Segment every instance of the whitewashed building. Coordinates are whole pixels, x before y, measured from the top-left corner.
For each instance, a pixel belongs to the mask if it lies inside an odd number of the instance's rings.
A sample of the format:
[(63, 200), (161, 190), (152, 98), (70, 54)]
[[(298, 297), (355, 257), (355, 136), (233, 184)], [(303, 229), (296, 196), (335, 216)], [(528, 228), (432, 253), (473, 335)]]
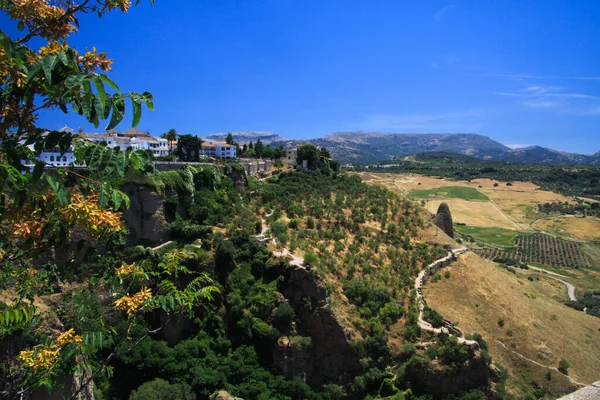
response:
[[(154, 157), (167, 156), (169, 153), (169, 145), (166, 139), (151, 136), (138, 130), (139, 136), (134, 136), (131, 134), (120, 136), (114, 131), (103, 133), (81, 133), (80, 136), (86, 140), (96, 143), (105, 143), (107, 147), (112, 148), (118, 147), (122, 150), (129, 148), (136, 150), (150, 150)], [(61, 167), (65, 167), (75, 165), (75, 157), (71, 148), (61, 155), (58, 146), (51, 150), (45, 150), (36, 156), (36, 159), (45, 162), (48, 166)], [(62, 132), (74, 133), (73, 129), (66, 126), (58, 130)], [(32, 150), (34, 146), (29, 146)]]
[(221, 142), (204, 142), (200, 151), (201, 155), (215, 158), (229, 160), (237, 158), (237, 150), (236, 146)]

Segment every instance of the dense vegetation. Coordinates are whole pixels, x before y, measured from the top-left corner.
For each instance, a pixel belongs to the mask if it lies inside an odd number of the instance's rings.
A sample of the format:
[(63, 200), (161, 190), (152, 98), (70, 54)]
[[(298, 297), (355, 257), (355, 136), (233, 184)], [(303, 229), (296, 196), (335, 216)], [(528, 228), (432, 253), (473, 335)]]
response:
[(533, 182), (545, 190), (555, 191), (568, 196), (580, 196), (600, 199), (600, 167), (594, 166), (577, 166), (515, 163), (483, 160), (478, 158), (456, 154), (431, 152), (389, 161), (383, 161), (379, 165), (386, 168), (381, 168), (376, 165), (366, 167), (361, 165), (354, 165), (353, 170), (361, 171), (395, 173), (411, 173), (463, 180), (486, 178), (506, 182), (516, 181)]
[[(181, 241), (155, 251), (141, 246), (124, 248), (112, 254), (100, 254), (85, 263), (85, 270), (122, 262), (131, 269), (111, 271), (93, 285), (83, 283), (45, 301), (53, 303), (59, 321), (85, 336), (85, 342), (102, 358), (113, 356), (109, 374), (99, 374), (94, 378), (96, 398), (120, 399), (163, 398), (204, 399), (221, 388), (244, 399), (326, 399), (390, 397), (430, 398), (411, 372), (421, 368), (448, 373), (466, 364), (471, 356), (467, 348), (453, 339), (442, 338), (420, 351), (410, 344), (421, 337), (412, 285), (415, 276), (424, 265), (445, 254), (443, 249), (412, 241), (424, 223), (417, 208), (409, 201), (389, 191), (364, 184), (359, 178), (323, 170), (283, 173), (265, 183), (251, 180), (249, 190), (237, 191), (232, 180), (211, 167), (185, 168), (179, 171), (131, 173), (122, 181), (145, 185), (163, 194), (171, 234)], [(297, 376), (282, 373), (276, 350), (282, 338), (288, 341), (292, 354), (310, 354), (314, 339), (300, 317), (304, 313), (328, 312), (337, 315), (349, 329), (352, 353), (361, 363), (363, 373), (311, 387)], [(287, 281), (293, 268), (285, 258), (276, 257), (273, 251), (285, 247), (303, 255), (328, 293), (330, 302), (322, 311), (308, 298), (297, 304), (286, 298)], [(145, 287), (153, 292), (152, 304), (139, 320), (131, 320), (110, 306), (111, 283), (120, 280), (132, 291)], [(199, 308), (194, 302), (197, 291), (207, 290), (211, 277), (216, 286), (212, 301)], [(400, 355), (393, 356), (388, 344), (392, 330), (406, 343)], [(192, 197), (185, 218), (168, 205)], [(481, 398), (488, 389), (484, 385), (478, 390), (457, 394), (454, 398)], [(173, 295), (182, 300), (175, 307), (186, 312), (173, 315), (169, 303)], [(277, 243), (262, 240), (263, 223)], [(427, 316), (436, 320), (442, 317), (430, 309)], [(127, 343), (113, 339), (128, 336)]]
[(600, 290), (593, 291), (587, 291), (584, 296), (576, 301), (568, 301), (567, 305), (581, 311), (585, 309), (587, 314), (593, 315), (600, 318)]

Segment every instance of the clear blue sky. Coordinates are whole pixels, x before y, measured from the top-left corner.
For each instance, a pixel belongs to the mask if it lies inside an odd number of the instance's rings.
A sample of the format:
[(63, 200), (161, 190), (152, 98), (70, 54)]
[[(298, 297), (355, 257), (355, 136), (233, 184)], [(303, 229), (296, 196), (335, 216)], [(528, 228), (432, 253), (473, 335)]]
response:
[[(156, 112), (144, 112), (139, 128), (158, 135), (171, 128), (201, 136), (226, 131), (272, 131), (289, 138), (313, 138), (337, 131), (427, 132), (432, 133), (459, 132), (480, 133), (508, 145), (538, 144), (556, 149), (589, 154), (600, 150), (600, 0), (501, 1), (301, 0), (234, 1), (230, 0), (156, 0), (154, 7), (146, 0), (127, 14), (114, 13), (100, 20), (93, 17), (83, 18), (81, 31), (71, 42), (81, 49), (93, 46), (108, 52), (115, 62), (111, 76), (124, 90), (151, 91), (155, 97)], [(42, 115), (41, 124), (54, 129), (66, 124), (95, 131), (80, 118), (56, 111)], [(131, 119), (127, 119), (117, 128), (128, 129)]]

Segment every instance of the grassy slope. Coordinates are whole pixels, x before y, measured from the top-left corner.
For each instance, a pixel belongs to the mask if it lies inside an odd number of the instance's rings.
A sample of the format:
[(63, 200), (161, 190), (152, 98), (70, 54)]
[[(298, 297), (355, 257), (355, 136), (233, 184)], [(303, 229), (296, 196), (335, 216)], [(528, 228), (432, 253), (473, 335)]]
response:
[(482, 241), (500, 246), (507, 246), (505, 247), (513, 246), (515, 237), (517, 236), (517, 231), (494, 227), (476, 227), (464, 225), (455, 225), (455, 230), (462, 234), (473, 236), (473, 237)]
[[(530, 384), (533, 380), (555, 395), (566, 392), (572, 388), (570, 383), (553, 371), (553, 379), (549, 382), (545, 376), (548, 370), (522, 359), (509, 350), (502, 347), (496, 340), (503, 342), (510, 349), (514, 345), (514, 350), (544, 365), (555, 367), (563, 356), (571, 363), (570, 375), (579, 382), (590, 383), (600, 379), (600, 372), (597, 367), (600, 363), (600, 319), (573, 310), (551, 298), (552, 287), (539, 288), (540, 281), (529, 282), (525, 275), (515, 275), (470, 253), (450, 267), (451, 277), (435, 283), (431, 282), (425, 287), (425, 296), (430, 306), (451, 320), (458, 322), (465, 333), (480, 332), (490, 345), (492, 355), (511, 371), (510, 386), (523, 396), (531, 389)], [(506, 321), (504, 328), (498, 326), (498, 317), (503, 317)], [(512, 328), (513, 336), (508, 336), (507, 330)], [(559, 290), (559, 286), (551, 285)]]
[(411, 199), (426, 198), (432, 195), (448, 199), (451, 198), (457, 198), (466, 200), (489, 201), (489, 198), (474, 188), (453, 186), (446, 187), (420, 190), (412, 190), (407, 197)]

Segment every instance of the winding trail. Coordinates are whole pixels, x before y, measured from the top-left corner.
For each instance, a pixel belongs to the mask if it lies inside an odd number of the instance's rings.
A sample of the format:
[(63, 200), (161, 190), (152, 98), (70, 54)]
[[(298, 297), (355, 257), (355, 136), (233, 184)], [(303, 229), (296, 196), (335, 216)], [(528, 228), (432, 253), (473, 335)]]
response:
[(554, 272), (545, 270), (541, 268), (529, 265), (527, 266), (531, 269), (549, 275), (554, 275), (552, 276), (547, 276), (550, 278), (560, 282), (564, 284), (567, 288), (568, 296), (571, 301), (577, 301), (574, 285), (560, 278), (564, 278), (565, 276)]
[[(431, 269), (439, 265), (449, 261), (454, 260), (460, 255), (469, 250), (466, 246), (461, 248), (450, 250), (446, 256), (434, 261), (421, 271), (415, 280), (414, 286), (417, 293), (417, 299), (419, 312), (418, 323), (422, 330), (428, 331), (438, 335), (443, 333), (447, 334), (451, 334), (448, 327), (435, 328), (428, 322), (424, 320), (425, 301), (422, 292), (424, 275), (428, 275)], [(466, 339), (461, 335), (455, 334), (459, 343), (478, 346), (478, 342)]]
[(519, 353), (509, 348), (502, 342), (498, 340), (494, 340), (495, 342), (499, 344), (507, 350), (513, 353), (523, 359), (543, 368), (549, 369), (555, 371), (560, 374), (564, 376), (568, 379), (574, 384), (580, 386), (587, 386), (586, 384), (576, 381), (571, 377), (570, 376), (563, 373), (557, 368), (544, 365)]

